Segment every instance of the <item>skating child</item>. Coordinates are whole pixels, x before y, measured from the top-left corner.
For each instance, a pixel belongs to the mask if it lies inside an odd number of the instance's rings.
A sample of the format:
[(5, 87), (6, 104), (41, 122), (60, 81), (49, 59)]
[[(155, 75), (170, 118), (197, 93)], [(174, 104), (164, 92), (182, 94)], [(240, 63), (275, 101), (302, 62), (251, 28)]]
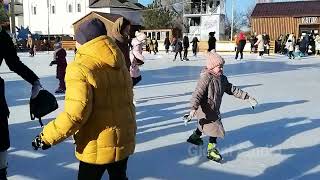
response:
[(60, 93), (65, 93), (66, 88), (64, 79), (65, 77), (66, 69), (67, 65), (66, 56), (66, 52), (62, 47), (61, 43), (59, 42), (55, 44), (54, 45), (54, 50), (55, 48), (54, 55), (54, 59), (50, 64), (51, 67), (53, 64), (57, 64), (56, 77), (59, 81), (59, 86), (56, 90), (55, 93), (59, 94)]
[(290, 60), (292, 58), (295, 59), (294, 52), (294, 44), (291, 39), (289, 39), (286, 44), (286, 47), (289, 53), (288, 54)]
[(217, 54), (212, 51), (207, 54), (207, 62), (206, 66), (202, 71), (196, 88), (192, 95), (191, 104), (191, 110), (189, 114), (184, 117), (190, 121), (195, 115), (198, 120), (198, 127), (188, 139), (187, 142), (197, 145), (202, 145), (203, 143), (200, 135), (204, 134), (210, 137), (208, 146), (207, 151), (207, 158), (215, 161), (219, 162), (222, 158), (219, 152), (216, 147), (217, 141), (217, 137), (224, 137), (225, 133), (221, 120), (220, 111), (220, 106), (222, 101), (222, 97), (225, 91), (228, 94), (247, 101), (251, 104), (252, 108), (253, 108), (257, 105), (257, 101), (246, 92), (245, 92), (233, 85), (228, 81), (227, 77), (223, 75), (223, 66), (225, 62), (223, 58)]
[(140, 32), (136, 32), (135, 35), (136, 37), (132, 39), (131, 46), (132, 44), (132, 49), (130, 53), (131, 66), (130, 67), (130, 74), (132, 79), (133, 85), (134, 86), (139, 82), (142, 80), (141, 75), (139, 67), (141, 65), (145, 62), (143, 62), (144, 57), (142, 54), (142, 46), (145, 42), (146, 40), (146, 36), (145, 34)]

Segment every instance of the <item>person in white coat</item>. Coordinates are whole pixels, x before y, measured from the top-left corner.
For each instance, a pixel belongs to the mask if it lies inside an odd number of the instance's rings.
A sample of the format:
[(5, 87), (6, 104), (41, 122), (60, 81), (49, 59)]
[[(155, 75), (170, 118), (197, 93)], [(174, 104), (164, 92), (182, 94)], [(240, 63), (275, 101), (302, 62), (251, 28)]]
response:
[(131, 63), (130, 70), (130, 74), (132, 79), (133, 85), (134, 86), (139, 82), (140, 82), (142, 78), (141, 75), (140, 71), (139, 66), (143, 64), (144, 57), (142, 54), (142, 45), (145, 43), (146, 39), (146, 35), (143, 33), (137, 31), (135, 34), (136, 37), (132, 39), (131, 46), (132, 44), (132, 49), (130, 52), (130, 59)]
[(317, 35), (315, 39), (315, 44), (316, 50), (315, 48), (316, 52), (316, 55), (320, 55), (320, 35)]
[(257, 37), (258, 40), (257, 41), (255, 44), (256, 47), (257, 45), (257, 49), (259, 53), (259, 54), (258, 58), (262, 58), (264, 51), (264, 42), (263, 37), (260, 33)]

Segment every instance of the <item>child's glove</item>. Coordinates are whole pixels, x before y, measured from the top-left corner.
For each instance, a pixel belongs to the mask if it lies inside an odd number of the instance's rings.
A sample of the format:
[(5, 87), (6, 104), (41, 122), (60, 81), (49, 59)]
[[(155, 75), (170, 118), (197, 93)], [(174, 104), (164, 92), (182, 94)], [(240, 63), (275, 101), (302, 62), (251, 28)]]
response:
[(254, 98), (250, 96), (249, 95), (248, 99), (246, 99), (250, 104), (252, 109), (254, 109), (258, 104), (257, 100)]
[(196, 114), (196, 110), (191, 110), (189, 114), (185, 114), (183, 117), (184, 123), (186, 127), (187, 125), (192, 119), (195, 115)]
[(51, 147), (51, 146), (44, 143), (39, 135), (35, 137), (35, 138), (32, 142), (32, 146), (34, 150), (38, 150), (40, 148), (43, 150), (45, 150)]

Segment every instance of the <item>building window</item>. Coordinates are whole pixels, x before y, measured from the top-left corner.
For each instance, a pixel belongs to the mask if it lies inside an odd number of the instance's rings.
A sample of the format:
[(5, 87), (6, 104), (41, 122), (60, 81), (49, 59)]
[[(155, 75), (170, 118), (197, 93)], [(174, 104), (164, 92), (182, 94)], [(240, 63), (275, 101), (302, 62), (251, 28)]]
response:
[(37, 10), (36, 7), (37, 6), (32, 6), (32, 14), (35, 15), (36, 15)]
[(195, 18), (191, 18), (190, 22), (190, 26), (200, 26), (200, 17), (193, 17)]
[(77, 12), (81, 12), (81, 4), (77, 4)]
[(152, 39), (156, 38), (155, 37), (155, 32), (152, 32), (151, 40)]
[(70, 3), (68, 6), (68, 12), (71, 13), (72, 13), (72, 5)]
[(54, 4), (51, 8), (51, 13), (54, 14), (55, 14), (55, 8)]
[(157, 32), (157, 34), (156, 39), (159, 40), (160, 40), (160, 32)]

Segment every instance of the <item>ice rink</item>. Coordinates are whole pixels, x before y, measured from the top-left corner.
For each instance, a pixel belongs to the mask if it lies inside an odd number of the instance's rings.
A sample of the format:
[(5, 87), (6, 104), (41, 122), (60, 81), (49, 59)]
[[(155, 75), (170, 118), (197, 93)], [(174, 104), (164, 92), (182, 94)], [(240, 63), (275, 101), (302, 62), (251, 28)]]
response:
[[(254, 111), (250, 108), (248, 103), (225, 94), (221, 106), (222, 119), (226, 132), (226, 137), (218, 140), (218, 147), (224, 159), (222, 165), (206, 159), (206, 144), (209, 138), (205, 137), (205, 145), (198, 148), (185, 142), (196, 126), (195, 120), (186, 127), (181, 117), (190, 110), (189, 104), (190, 98), (205, 62), (205, 56), (201, 54), (197, 57), (190, 57), (190, 61), (181, 62), (179, 58), (173, 63), (173, 54), (168, 55), (161, 53), (157, 55), (145, 54), (146, 62), (142, 69), (142, 80), (134, 90), (137, 103), (137, 123), (138, 127), (136, 153), (129, 158), (128, 169), (128, 177), (132, 180), (142, 179), (147, 180), (196, 180), (217, 179), (221, 180), (258, 179), (273, 180), (298, 179), (304, 180), (311, 179), (319, 179), (320, 171), (320, 57), (311, 56), (300, 59), (290, 60), (286, 56), (273, 55), (257, 60), (257, 55), (245, 54), (243, 61), (234, 61), (234, 54), (222, 54), (226, 61), (224, 71), (230, 82), (248, 92), (259, 101), (259, 105)], [(66, 180), (77, 179), (78, 160), (74, 156), (74, 146), (71, 138), (45, 151), (41, 150), (34, 151), (31, 146), (31, 141), (41, 130), (37, 121), (31, 121), (29, 113), (29, 102), (31, 86), (14, 73), (10, 72), (3, 61), (0, 71), (0, 75), (6, 82), (6, 98), (11, 112), (9, 121), (11, 134), (11, 147), (9, 151), (9, 163), (8, 174), (9, 180), (29, 180), (33, 179), (48, 180)], [(39, 52), (34, 58), (29, 58), (27, 53), (19, 53), (20, 59), (38, 75), (44, 88), (52, 92), (57, 88), (58, 81), (55, 77), (55, 66), (50, 67), (49, 64), (52, 59), (52, 53)], [(56, 95), (59, 102), (59, 109), (45, 117), (43, 121), (45, 124), (63, 110), (64, 95)], [(71, 62), (74, 54), (70, 51), (67, 58)]]

